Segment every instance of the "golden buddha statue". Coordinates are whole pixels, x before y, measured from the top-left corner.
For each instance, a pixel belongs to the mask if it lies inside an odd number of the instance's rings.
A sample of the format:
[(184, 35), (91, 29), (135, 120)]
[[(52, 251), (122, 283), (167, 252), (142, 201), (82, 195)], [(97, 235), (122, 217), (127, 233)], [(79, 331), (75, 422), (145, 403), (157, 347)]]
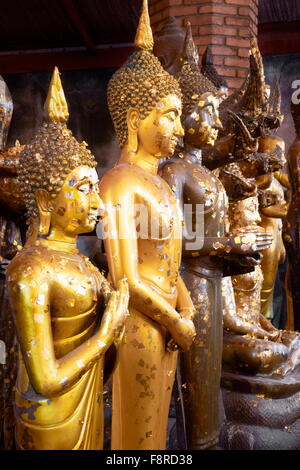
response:
[(121, 69), (114, 74), (108, 86), (108, 103), (121, 149), (121, 156), (114, 168), (104, 175), (100, 183), (100, 195), (107, 208), (106, 226), (104, 225), (104, 241), (111, 278), (114, 286), (124, 275), (128, 280), (130, 294), (129, 315), (126, 321), (125, 338), (120, 349), (119, 364), (113, 377), (112, 450), (165, 450), (168, 414), (177, 361), (177, 348), (188, 349), (194, 339), (195, 331), (192, 319), (194, 308), (188, 292), (179, 274), (181, 258), (181, 238), (182, 218), (171, 189), (157, 174), (160, 157), (169, 157), (173, 154), (179, 138), (184, 135), (180, 121), (181, 109), (181, 92), (177, 81), (164, 70), (152, 52), (153, 40), (147, 4), (145, 0), (135, 41), (136, 49)]
[[(287, 205), (285, 201), (283, 183), (285, 186), (289, 185), (287, 176), (282, 171), (270, 172), (257, 176), (255, 181), (258, 189), (260, 217), (261, 218), (260, 225), (264, 230), (273, 235), (273, 241), (271, 246), (268, 250), (264, 251), (261, 265), (263, 280), (261, 290), (261, 313), (269, 319), (273, 320), (273, 295), (278, 267), (278, 265), (284, 261), (285, 255), (285, 250), (282, 238), (282, 228), (283, 220), (287, 213)], [(275, 132), (281, 126), (283, 119), (281, 112), (281, 96), (279, 83), (276, 79), (272, 86), (270, 95), (268, 98), (268, 109), (262, 123), (262, 134), (259, 140), (258, 152), (266, 155), (271, 154), (277, 149), (281, 154), (281, 160), (284, 161), (285, 149), (285, 144), (282, 138), (276, 136)]]
[(287, 213), (287, 204), (284, 195), (284, 189), (276, 177), (276, 173), (256, 178), (258, 188), (262, 188), (259, 200), (260, 202), (260, 211), (261, 221), (260, 225), (267, 232), (273, 234), (273, 242), (270, 248), (264, 254), (261, 265), (263, 276), (263, 282), (261, 292), (261, 313), (267, 318), (271, 320), (274, 318), (273, 305), (273, 297), (276, 278), (279, 264), (283, 263), (285, 259), (285, 249), (282, 237), (282, 225)]
[[(103, 370), (105, 362), (105, 354), (114, 344), (118, 345), (124, 324), (128, 301), (128, 289), (126, 281), (121, 281), (117, 292), (112, 292), (109, 284), (93, 265), (75, 248), (78, 234), (94, 230), (101, 201), (98, 195), (98, 177), (95, 169), (96, 161), (84, 142), (79, 144), (67, 127), (68, 111), (58, 71), (55, 67), (45, 106), (46, 119), (34, 138), (21, 154), (19, 166), (19, 183), (22, 197), (26, 205), (28, 222), (38, 223), (39, 231), (37, 239), (30, 242), (11, 262), (7, 271), (8, 290), (20, 349), (14, 408), (16, 424), (16, 448), (42, 450), (101, 449), (103, 437)], [(103, 314), (103, 299), (106, 307)]]
[[(185, 43), (181, 60), (182, 68), (178, 76), (183, 95), (183, 114), (182, 121), (185, 132), (183, 147), (178, 149), (174, 156), (162, 164), (160, 172), (175, 194), (185, 218), (183, 232), (183, 261), (181, 267), (181, 275), (191, 294), (196, 309), (195, 322), (197, 336), (189, 351), (180, 354), (180, 373), (182, 385), (183, 405), (187, 445), (187, 449), (213, 449), (218, 441), (220, 419), (219, 410), (219, 400), (222, 354), (222, 306), (221, 283), (225, 268), (224, 258), (237, 257), (253, 254), (270, 246), (271, 239), (265, 234), (253, 233), (253, 243), (248, 243), (241, 237), (236, 237), (234, 233), (228, 234), (225, 227), (227, 207), (227, 197), (223, 185), (213, 172), (202, 165), (201, 150), (206, 145), (213, 146), (222, 127), (218, 112), (219, 104), (219, 95), (214, 84), (199, 72), (198, 56), (193, 40), (190, 26), (188, 25)], [(201, 208), (202, 219), (198, 222), (203, 228), (203, 233), (197, 233), (197, 208)], [(190, 205), (192, 216), (189, 221), (186, 206)]]

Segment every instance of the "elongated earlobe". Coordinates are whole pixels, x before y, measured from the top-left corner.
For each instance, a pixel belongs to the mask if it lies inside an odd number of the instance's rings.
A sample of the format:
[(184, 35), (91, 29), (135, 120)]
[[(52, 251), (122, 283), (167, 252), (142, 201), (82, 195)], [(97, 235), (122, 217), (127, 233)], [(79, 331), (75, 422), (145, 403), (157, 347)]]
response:
[(50, 228), (51, 217), (50, 206), (50, 201), (49, 194), (46, 190), (40, 189), (36, 191), (36, 198), (39, 214), (39, 235), (43, 235), (44, 236), (49, 234)]
[(133, 108), (130, 108), (127, 113), (127, 117), (128, 137), (128, 148), (129, 152), (133, 152), (136, 153), (138, 149), (138, 128), (140, 120), (140, 116), (139, 111)]

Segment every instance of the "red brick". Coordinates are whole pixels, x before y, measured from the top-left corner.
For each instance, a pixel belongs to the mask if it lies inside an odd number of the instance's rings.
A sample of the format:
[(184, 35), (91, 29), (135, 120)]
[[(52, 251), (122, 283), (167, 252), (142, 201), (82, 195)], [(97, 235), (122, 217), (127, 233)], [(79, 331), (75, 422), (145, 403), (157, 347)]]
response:
[(227, 78), (226, 80), (229, 87), (230, 88), (239, 88), (243, 85), (244, 81), (243, 79), (237, 78)]
[(237, 34), (237, 29), (234, 27), (230, 27), (214, 25), (206, 25), (201, 27), (201, 34), (203, 35), (210, 34), (217, 35), (221, 35), (236, 36)]
[[(152, 7), (152, 14), (156, 13), (164, 9), (169, 7), (169, 0), (161, 0), (160, 2), (156, 2)], [(179, 5), (180, 3), (181, 5), (181, 0), (180, 1)]]
[(195, 6), (186, 6), (183, 5), (178, 7), (174, 6), (169, 8), (169, 16), (174, 16), (176, 17), (181, 16), (192, 15), (197, 13), (197, 7)]
[(213, 58), (213, 61), (215, 65), (223, 65), (224, 63), (224, 56), (216, 56), (216, 54)]
[(236, 70), (231, 68), (217, 67), (217, 70), (220, 75), (224, 77), (236, 77)]
[(232, 48), (224, 46), (212, 46), (212, 54), (215, 55), (232, 56), (236, 55), (236, 53)]
[(237, 69), (237, 77), (242, 78), (246, 78), (248, 74), (248, 70), (246, 69)]
[(249, 38), (250, 34), (250, 29), (248, 28), (240, 28), (238, 33), (240, 37)]
[(226, 17), (225, 19), (225, 23), (229, 25), (244, 26), (249, 26), (250, 22), (250, 19), (248, 18), (230, 17)]
[(248, 59), (236, 57), (225, 57), (225, 65), (235, 67), (249, 67), (249, 63)]
[(248, 6), (249, 6), (250, 2), (250, 0), (226, 0), (224, 1), (228, 4), (235, 4), (239, 6), (243, 5)]
[(250, 40), (248, 39), (243, 39), (236, 37), (235, 38), (231, 37), (227, 37), (226, 40), (226, 44), (227, 46), (240, 47), (250, 47)]
[(255, 26), (252, 22), (250, 28), (250, 29), (252, 36), (253, 34), (256, 38), (258, 33), (258, 28), (256, 24)]
[(224, 17), (215, 15), (205, 14), (207, 15), (200, 15), (189, 18), (186, 20), (191, 22), (191, 24), (206, 25), (213, 25), (211, 24), (218, 25), (223, 25), (224, 21)]
[[(224, 40), (222, 36), (221, 37), (208, 35), (206, 35), (204, 36), (194, 37), (194, 41), (196, 45), (222, 45)], [(200, 31), (201, 33), (201, 28)]]
[(166, 9), (160, 12), (156, 13), (157, 14), (152, 15), (151, 20), (151, 25), (161, 21), (169, 16), (169, 11), (170, 10)]
[(237, 7), (229, 5), (215, 4), (211, 4), (213, 5), (204, 5), (199, 7), (199, 13), (208, 13), (230, 15), (236, 15), (237, 13)]
[[(196, 4), (198, 5), (202, 3), (210, 3), (210, 0), (184, 0), (184, 2), (184, 4)], [(180, 0), (182, 1), (183, 1), (183, 0)]]
[(249, 47), (245, 48), (239, 48), (238, 52), (238, 56), (244, 58), (248, 58), (249, 56)]
[(249, 16), (250, 10), (250, 8), (248, 7), (240, 7), (238, 10), (238, 14), (242, 16)]
[(252, 0), (251, 1), (250, 6), (255, 13), (258, 14), (258, 4)]
[(238, 14), (242, 16), (246, 16), (250, 17), (255, 24), (257, 24), (258, 20), (258, 18), (256, 14), (248, 7), (240, 7), (238, 10)]
[(186, 0), (182, 0), (182, 2), (184, 1), (184, 4), (197, 4), (197, 5), (201, 4), (205, 4), (210, 3), (210, 0)]

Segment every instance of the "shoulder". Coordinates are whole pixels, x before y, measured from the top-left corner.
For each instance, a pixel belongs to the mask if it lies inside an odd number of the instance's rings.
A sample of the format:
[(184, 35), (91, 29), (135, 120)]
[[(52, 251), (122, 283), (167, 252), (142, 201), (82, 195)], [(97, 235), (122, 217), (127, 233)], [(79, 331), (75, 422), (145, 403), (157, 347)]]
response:
[(102, 177), (100, 181), (100, 187), (103, 187), (108, 184), (112, 184), (115, 185), (117, 181), (120, 183), (124, 181), (130, 181), (131, 179), (135, 179), (143, 172), (140, 168), (134, 165), (127, 163), (120, 163), (105, 173)]
[(134, 194), (136, 188), (148, 178), (146, 172), (137, 166), (126, 163), (122, 163), (117, 165), (102, 176), (99, 186), (100, 197), (102, 198), (104, 202), (114, 201), (118, 201), (121, 196), (126, 196)]
[(9, 283), (15, 281), (28, 278), (33, 278), (41, 280), (45, 275), (45, 267), (47, 266), (48, 272), (50, 268), (51, 269), (48, 263), (45, 266), (45, 262), (47, 258), (47, 254), (43, 250), (38, 247), (29, 247), (24, 249), (16, 255), (10, 263), (7, 270), (7, 279)]
[(186, 177), (189, 169), (188, 165), (183, 160), (179, 159), (174, 160), (172, 159), (173, 160), (167, 161), (163, 164), (161, 166), (159, 170), (159, 175), (164, 179), (168, 181), (179, 178), (182, 179)]

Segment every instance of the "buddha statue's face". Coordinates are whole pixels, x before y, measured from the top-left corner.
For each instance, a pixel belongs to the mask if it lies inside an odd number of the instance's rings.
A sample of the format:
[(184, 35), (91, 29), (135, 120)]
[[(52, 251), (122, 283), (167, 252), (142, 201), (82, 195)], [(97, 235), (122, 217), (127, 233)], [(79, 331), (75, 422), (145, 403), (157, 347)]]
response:
[(223, 128), (219, 116), (219, 98), (210, 93), (205, 93), (200, 96), (199, 102), (195, 106), (190, 114), (186, 118), (184, 122), (185, 134), (185, 140), (187, 143), (196, 147), (201, 147), (204, 145), (214, 145), (218, 135), (219, 130)]
[(181, 101), (175, 94), (171, 94), (163, 98), (162, 98), (151, 112), (144, 120), (140, 121), (138, 128), (138, 138), (139, 148), (147, 153), (161, 159), (159, 158), (169, 157), (173, 155), (179, 139), (185, 134), (180, 121), (181, 113)]
[[(96, 170), (87, 166), (81, 166), (71, 171), (65, 181), (60, 191), (54, 199), (49, 198), (48, 201), (41, 202), (44, 207), (48, 204), (48, 208), (50, 217), (50, 233), (56, 230), (68, 236), (75, 236), (81, 233), (91, 232), (94, 229), (102, 203), (98, 194), (99, 190), (98, 186), (99, 182), (98, 176)], [(44, 192), (45, 199), (45, 193), (49, 195), (49, 193)]]

